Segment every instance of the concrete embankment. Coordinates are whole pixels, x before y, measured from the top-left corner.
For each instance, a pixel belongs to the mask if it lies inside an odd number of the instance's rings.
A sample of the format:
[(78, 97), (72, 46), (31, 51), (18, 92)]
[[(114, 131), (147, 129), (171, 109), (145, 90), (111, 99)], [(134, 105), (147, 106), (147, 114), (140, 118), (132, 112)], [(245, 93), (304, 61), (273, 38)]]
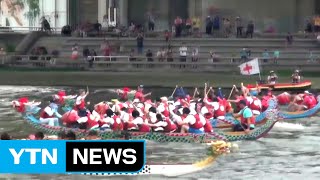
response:
[[(0, 70), (0, 85), (19, 85), (42, 86), (75, 86), (106, 87), (118, 87), (129, 86), (134, 87), (140, 84), (144, 84), (145, 86), (160, 87), (174, 87), (177, 85), (185, 87), (203, 87), (205, 81), (214, 87), (230, 88), (233, 84), (240, 85), (241, 82), (246, 83), (254, 83), (259, 79), (258, 76), (250, 76), (232, 75), (220, 73), (194, 73), (180, 72), (176, 73), (172, 72), (101, 72), (75, 71), (24, 71)], [(320, 78), (316, 77), (304, 77), (304, 80), (311, 80), (313, 83), (312, 88), (320, 89)], [(280, 82), (290, 82), (290, 76), (280, 76)]]

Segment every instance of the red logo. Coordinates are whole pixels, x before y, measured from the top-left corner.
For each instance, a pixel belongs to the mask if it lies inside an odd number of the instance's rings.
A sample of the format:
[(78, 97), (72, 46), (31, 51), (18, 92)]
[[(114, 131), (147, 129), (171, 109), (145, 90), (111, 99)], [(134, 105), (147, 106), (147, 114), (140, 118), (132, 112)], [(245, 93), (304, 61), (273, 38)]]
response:
[(250, 70), (251, 71), (253, 67), (248, 64), (245, 64), (247, 65), (243, 68), (243, 71), (249, 72), (247, 73), (250, 74)]

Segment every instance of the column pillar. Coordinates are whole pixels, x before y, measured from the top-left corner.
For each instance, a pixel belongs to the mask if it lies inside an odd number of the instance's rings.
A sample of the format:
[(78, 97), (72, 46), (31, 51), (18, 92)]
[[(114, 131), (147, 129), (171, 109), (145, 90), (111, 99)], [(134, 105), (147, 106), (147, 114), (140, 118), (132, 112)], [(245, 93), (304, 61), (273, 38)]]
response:
[(202, 0), (201, 3), (201, 14), (199, 14), (200, 19), (201, 21), (201, 25), (200, 29), (202, 29), (199, 31), (203, 31), (205, 28), (205, 23), (204, 23), (207, 16), (208, 16), (209, 0)]
[(119, 22), (122, 26), (123, 25), (127, 26), (128, 24), (128, 0), (119, 0)]
[[(191, 18), (196, 16), (196, 4), (197, 2), (195, 0), (188, 0), (188, 17)], [(201, 2), (198, 2), (198, 4), (199, 3)]]
[(107, 0), (98, 0), (98, 16), (97, 18), (100, 24), (101, 23), (103, 22), (103, 20), (104, 15), (108, 14), (107, 13)]

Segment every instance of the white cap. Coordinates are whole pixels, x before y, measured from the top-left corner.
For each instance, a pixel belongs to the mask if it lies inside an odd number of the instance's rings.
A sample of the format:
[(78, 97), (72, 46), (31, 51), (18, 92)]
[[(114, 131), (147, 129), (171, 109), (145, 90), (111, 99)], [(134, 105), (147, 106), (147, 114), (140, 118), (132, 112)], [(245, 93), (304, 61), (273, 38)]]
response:
[(139, 104), (138, 103), (136, 107), (139, 108), (143, 108), (144, 106), (144, 104), (140, 103)]
[(305, 94), (312, 94), (308, 91), (304, 91)]
[(16, 106), (20, 106), (21, 105), (19, 101), (12, 101), (13, 105)]
[(135, 99), (134, 98), (133, 103), (137, 103), (141, 101), (139, 99)]
[(167, 102), (168, 100), (168, 98), (166, 97), (161, 97), (160, 99), (163, 101)]

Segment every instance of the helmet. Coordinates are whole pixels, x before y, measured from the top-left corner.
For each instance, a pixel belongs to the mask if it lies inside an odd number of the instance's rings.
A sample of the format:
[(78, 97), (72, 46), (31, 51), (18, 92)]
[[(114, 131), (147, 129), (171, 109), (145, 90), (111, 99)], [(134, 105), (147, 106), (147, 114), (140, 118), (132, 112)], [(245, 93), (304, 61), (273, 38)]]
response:
[(299, 73), (299, 70), (295, 70), (295, 73)]
[(274, 71), (270, 71), (270, 74), (274, 73)]

